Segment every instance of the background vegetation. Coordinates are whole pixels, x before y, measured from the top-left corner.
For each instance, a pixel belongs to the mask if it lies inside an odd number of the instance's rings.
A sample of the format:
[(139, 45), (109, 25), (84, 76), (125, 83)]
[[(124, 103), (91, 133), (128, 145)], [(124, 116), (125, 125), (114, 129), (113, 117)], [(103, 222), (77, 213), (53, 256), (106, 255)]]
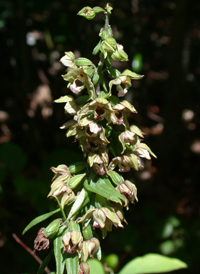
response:
[[(200, 153), (200, 9), (199, 0), (129, 0), (119, 1), (113, 0), (109, 2), (114, 8), (111, 22), (116, 40), (123, 45), (130, 59), (126, 67), (146, 76), (140, 81), (136, 81), (126, 98), (135, 106), (139, 113), (130, 117), (133, 123), (139, 126), (146, 134), (145, 141), (159, 158), (151, 163), (146, 162), (144, 170), (130, 175), (137, 185), (139, 202), (136, 206), (132, 206), (126, 215), (129, 225), (122, 229), (115, 229), (103, 242), (104, 256), (114, 252), (120, 257), (119, 269), (133, 257), (154, 252), (179, 258), (189, 264), (190, 270), (180, 270), (179, 273), (199, 273), (200, 239), (199, 201)], [(35, 273), (39, 265), (12, 237), (12, 233), (16, 233), (31, 249), (39, 226), (35, 227), (22, 237), (21, 232), (28, 223), (38, 215), (54, 209), (56, 203), (46, 200), (52, 176), (49, 168), (62, 163), (69, 164), (81, 158), (78, 147), (65, 137), (65, 132), (58, 129), (66, 119), (61, 105), (54, 105), (52, 101), (69, 92), (61, 76), (65, 68), (59, 62), (65, 51), (74, 51), (77, 56), (81, 55), (95, 61), (96, 57), (92, 57), (91, 51), (99, 40), (98, 35), (101, 19), (99, 15), (91, 22), (75, 15), (84, 6), (105, 6), (107, 1), (81, 0), (66, 1), (62, 0), (0, 0), (0, 57), (1, 61), (0, 140), (0, 227), (1, 268), (1, 273)], [(116, 63), (116, 67), (123, 71), (120, 63)]]

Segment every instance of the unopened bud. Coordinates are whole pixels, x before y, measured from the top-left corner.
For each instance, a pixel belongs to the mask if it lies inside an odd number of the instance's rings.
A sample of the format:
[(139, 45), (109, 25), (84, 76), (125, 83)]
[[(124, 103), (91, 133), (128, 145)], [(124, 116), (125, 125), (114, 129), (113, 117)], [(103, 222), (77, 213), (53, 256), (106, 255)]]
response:
[(88, 7), (85, 7), (78, 12), (78, 15), (85, 17), (86, 19), (91, 20), (95, 17), (95, 13), (93, 9), (92, 8), (87, 6)]

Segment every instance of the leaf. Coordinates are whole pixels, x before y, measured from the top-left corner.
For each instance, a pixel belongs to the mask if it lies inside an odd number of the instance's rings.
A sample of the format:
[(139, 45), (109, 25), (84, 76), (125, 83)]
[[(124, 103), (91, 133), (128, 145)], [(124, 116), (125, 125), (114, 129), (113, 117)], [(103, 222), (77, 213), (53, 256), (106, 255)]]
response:
[(151, 253), (153, 254), (148, 254), (144, 256), (135, 258), (125, 265), (122, 269), (118, 274), (136, 274), (157, 273), (162, 273), (171, 271), (183, 268), (187, 268), (187, 264), (178, 259), (174, 258), (170, 258), (159, 254), (155, 254)]
[(54, 253), (56, 264), (56, 274), (63, 274), (65, 266), (65, 252), (64, 255), (62, 251), (63, 245), (62, 238), (63, 234), (61, 230), (61, 232), (54, 240)]
[(44, 271), (50, 260), (53, 253), (53, 249), (51, 249), (49, 253), (44, 260), (40, 266), (38, 270), (37, 274), (42, 274)]
[(109, 179), (104, 176), (100, 176), (102, 177), (95, 177), (94, 180), (90, 180), (88, 184), (88, 182), (86, 179), (83, 186), (89, 191), (93, 192), (102, 196), (114, 202), (116, 202), (122, 204), (121, 200), (124, 200), (124, 196), (119, 193), (113, 186)]
[(88, 196), (87, 190), (86, 192), (84, 188), (83, 188), (80, 193), (77, 197), (76, 201), (74, 203), (69, 213), (67, 219), (68, 217), (68, 220), (79, 211), (83, 204), (85, 200)]
[(92, 54), (95, 55), (99, 52), (101, 43), (103, 41), (100, 40), (93, 50)]
[(102, 263), (100, 262), (96, 259), (91, 259), (87, 260), (88, 265), (89, 263), (90, 270), (90, 274), (98, 274), (96, 273), (101, 274), (105, 274), (105, 273)]
[(22, 233), (23, 234), (24, 234), (31, 228), (41, 222), (47, 219), (56, 213), (60, 212), (60, 208), (57, 209), (53, 211), (39, 216), (32, 220), (25, 228)]
[(74, 254), (67, 254), (67, 259), (66, 257), (65, 261), (66, 266), (67, 274), (78, 274), (79, 262), (78, 258), (78, 254), (76, 253)]

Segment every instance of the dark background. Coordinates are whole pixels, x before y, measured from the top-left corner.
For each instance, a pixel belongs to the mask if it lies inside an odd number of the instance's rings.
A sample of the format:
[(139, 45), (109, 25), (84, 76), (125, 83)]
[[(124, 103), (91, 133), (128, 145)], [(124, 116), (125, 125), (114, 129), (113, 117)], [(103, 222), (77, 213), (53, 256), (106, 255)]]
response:
[[(200, 0), (129, 0), (118, 1), (114, 0), (110, 2), (114, 9), (110, 21), (115, 37), (129, 55), (129, 62), (116, 65), (122, 72), (126, 67), (146, 76), (140, 81), (135, 81), (126, 98), (135, 106), (139, 114), (130, 116), (130, 121), (140, 127), (145, 133), (145, 141), (159, 158), (144, 163), (145, 169), (138, 172), (132, 172), (126, 176), (137, 184), (139, 203), (131, 208), (125, 215), (129, 225), (123, 229), (115, 229), (102, 242), (104, 256), (113, 253), (119, 254), (120, 261), (119, 268), (134, 257), (153, 252), (179, 258), (189, 264), (190, 269), (179, 273), (200, 273), (200, 237), (199, 203), (200, 151)], [(72, 139), (68, 140), (59, 128), (67, 119), (61, 104), (53, 104), (52, 101), (69, 92), (61, 76), (66, 69), (59, 62), (65, 51), (74, 51), (76, 55), (90, 58), (96, 63), (97, 59), (90, 53), (99, 40), (98, 34), (102, 23), (102, 14), (97, 16), (91, 22), (75, 14), (84, 6), (105, 6), (107, 1), (55, 0), (0, 0), (0, 68), (1, 72), (0, 107), (0, 235), (1, 273), (36, 273), (39, 264), (11, 237), (14, 232), (28, 247), (33, 248), (33, 241), (40, 226), (34, 227), (23, 236), (21, 234), (24, 228), (33, 218), (56, 208), (56, 204), (46, 198), (49, 188), (52, 175), (49, 168), (59, 164), (69, 164), (83, 158), (76, 144), (71, 144)], [(43, 259), (46, 254), (38, 254)]]

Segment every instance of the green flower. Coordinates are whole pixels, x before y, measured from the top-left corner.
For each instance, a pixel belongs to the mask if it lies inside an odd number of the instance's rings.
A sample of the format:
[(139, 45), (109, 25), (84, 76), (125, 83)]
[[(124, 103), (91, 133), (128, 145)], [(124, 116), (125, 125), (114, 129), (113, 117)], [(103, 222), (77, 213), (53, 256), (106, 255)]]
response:
[(99, 154), (93, 153), (95, 152), (89, 152), (88, 157), (88, 162), (90, 167), (93, 167), (94, 171), (98, 174), (100, 175), (104, 175), (106, 173), (106, 169), (108, 165), (109, 160), (108, 153), (106, 148), (103, 148), (99, 149)]
[(108, 54), (108, 53), (113, 54), (117, 49), (117, 43), (115, 39), (111, 37), (108, 38), (102, 41), (101, 45), (100, 46), (100, 50), (103, 54), (104, 55), (104, 59), (106, 59), (106, 58)]
[(72, 230), (72, 231), (69, 232), (69, 231), (63, 235), (62, 240), (64, 247), (64, 252), (66, 252), (70, 254), (77, 252), (79, 256), (79, 258), (81, 258), (83, 243), (83, 238), (81, 232), (80, 232), (76, 230)]
[(77, 106), (75, 101), (73, 97), (71, 96), (65, 95), (67, 96), (63, 96), (58, 99), (57, 99), (53, 102), (58, 103), (66, 103), (64, 108), (65, 110), (65, 112), (69, 113), (71, 115), (75, 115), (79, 109), (79, 107)]
[(100, 243), (98, 239), (93, 237), (89, 240), (85, 241), (83, 241), (83, 261), (87, 262), (88, 257), (93, 258), (93, 256), (97, 253), (98, 249), (99, 251)]
[(130, 153), (125, 155), (124, 155), (113, 158), (109, 165), (108, 169), (113, 170), (114, 170), (117, 165), (118, 165), (120, 173), (121, 172), (128, 172), (132, 168), (136, 170), (138, 170), (141, 165), (142, 167), (141, 163), (140, 158), (136, 155), (132, 153)]
[(134, 147), (132, 152), (139, 156), (139, 157), (148, 159), (149, 161), (151, 158), (150, 154), (151, 155), (156, 158), (157, 158), (156, 156), (151, 150), (145, 143), (141, 143), (139, 139), (138, 138), (137, 142)]
[(88, 93), (90, 96), (90, 98), (94, 99), (95, 97), (95, 91), (94, 86), (86, 70), (82, 67), (78, 68), (68, 68), (67, 73), (68, 74), (63, 75), (63, 78), (64, 80), (69, 82), (67, 86), (71, 91), (77, 95), (85, 88), (87, 89)]
[(108, 100), (107, 100), (103, 98), (97, 98), (91, 102), (88, 103), (79, 110), (81, 111), (78, 111), (77, 116), (78, 121), (80, 121), (82, 118), (91, 114), (93, 114), (93, 116), (95, 120), (100, 121), (104, 120), (104, 117), (108, 122), (108, 124), (111, 123), (117, 124), (118, 120), (111, 105)]
[(106, 206), (99, 209), (93, 208), (88, 210), (86, 214), (81, 218), (77, 221), (78, 223), (91, 219), (93, 223), (93, 227), (95, 228), (99, 228), (102, 230), (102, 234), (103, 238), (105, 238), (107, 234), (107, 231), (112, 231), (112, 225), (116, 226), (114, 227), (119, 227), (123, 228), (122, 221), (126, 222), (126, 220), (124, 218), (122, 210), (120, 208), (116, 207), (115, 207)]
[(130, 200), (131, 203), (135, 203), (133, 202), (138, 201), (137, 194), (137, 189), (135, 185), (129, 181), (127, 180), (124, 181), (118, 184), (118, 186), (116, 188), (119, 192), (125, 196), (125, 206), (127, 210), (129, 209), (128, 205)]
[(111, 58), (115, 61), (122, 61), (120, 62), (128, 61), (128, 57), (127, 53), (123, 50), (123, 46), (119, 44), (117, 44), (117, 49), (112, 53)]
[(144, 77), (143, 75), (140, 75), (133, 72), (129, 70), (125, 70), (119, 77), (115, 79), (110, 81), (109, 86), (109, 94), (111, 94), (111, 90), (113, 85), (116, 85), (116, 88), (118, 92), (118, 97), (122, 97), (127, 93), (129, 88), (132, 86), (131, 81), (131, 79), (136, 80), (138, 80)]

